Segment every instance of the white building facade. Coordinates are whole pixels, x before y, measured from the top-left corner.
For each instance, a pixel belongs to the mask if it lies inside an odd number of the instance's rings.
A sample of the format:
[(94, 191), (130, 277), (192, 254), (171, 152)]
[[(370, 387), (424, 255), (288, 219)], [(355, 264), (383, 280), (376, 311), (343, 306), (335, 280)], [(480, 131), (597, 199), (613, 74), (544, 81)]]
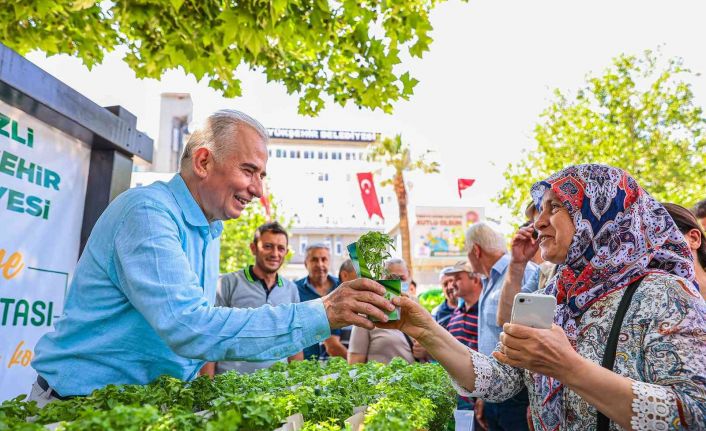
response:
[(315, 243), (323, 243), (329, 246), (332, 253), (331, 272), (337, 274), (339, 266), (347, 257), (346, 246), (368, 231), (387, 231), (386, 227), (396, 224), (397, 215), (397, 205), (390, 188), (383, 189), (376, 185), (379, 202), (386, 221), (377, 217), (369, 218), (363, 204), (356, 174), (362, 172), (380, 172), (382, 165), (367, 161), (368, 147), (378, 139), (376, 133), (321, 130), (287, 129), (267, 129), (270, 137), (268, 169), (268, 185), (282, 213), (292, 222), (290, 238), (291, 260), (284, 273), (294, 278), (307, 274), (304, 268), (305, 248)]
[[(270, 142), (268, 146), (267, 187), (273, 195), (279, 212), (290, 222), (290, 261), (282, 270), (283, 276), (294, 279), (307, 275), (304, 263), (306, 246), (316, 243), (326, 244), (331, 250), (330, 272), (336, 276), (342, 262), (348, 258), (346, 246), (370, 230), (389, 233), (396, 238), (397, 250), (392, 253), (396, 258), (402, 255), (398, 226), (398, 205), (392, 187), (380, 187), (384, 166), (366, 160), (370, 145), (380, 138), (375, 132), (360, 132), (283, 128), (268, 129)], [(472, 222), (484, 218), (483, 208), (421, 206), (411, 189), (408, 208), (415, 281), (422, 285), (431, 286), (437, 284), (439, 270), (465, 257), (465, 252), (457, 240)], [(156, 181), (168, 181), (178, 169), (180, 156), (188, 137), (188, 125), (191, 121), (193, 104), (189, 95), (180, 93), (166, 93), (161, 96), (160, 128), (153, 165), (143, 163), (134, 168), (131, 187), (145, 186)], [(375, 215), (370, 219), (363, 203), (356, 173), (372, 172), (384, 220)], [(261, 205), (257, 200), (250, 205)]]

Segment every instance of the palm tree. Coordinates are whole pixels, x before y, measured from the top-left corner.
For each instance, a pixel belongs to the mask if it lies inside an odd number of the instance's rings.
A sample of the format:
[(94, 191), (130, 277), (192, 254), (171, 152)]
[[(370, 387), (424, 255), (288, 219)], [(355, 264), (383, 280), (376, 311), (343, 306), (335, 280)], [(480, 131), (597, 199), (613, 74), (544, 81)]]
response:
[(402, 242), (402, 251), (403, 259), (407, 262), (411, 277), (413, 269), (413, 262), (411, 257), (410, 233), (407, 207), (408, 201), (408, 194), (405, 183), (404, 176), (405, 172), (420, 170), (426, 173), (439, 173), (439, 164), (434, 161), (429, 162), (425, 158), (430, 152), (429, 150), (414, 160), (411, 154), (409, 145), (403, 144), (401, 135), (397, 135), (393, 138), (386, 137), (381, 141), (376, 141), (370, 148), (368, 161), (381, 162), (394, 169), (392, 177), (382, 180), (381, 186), (392, 185), (397, 198), (399, 213), (399, 226)]

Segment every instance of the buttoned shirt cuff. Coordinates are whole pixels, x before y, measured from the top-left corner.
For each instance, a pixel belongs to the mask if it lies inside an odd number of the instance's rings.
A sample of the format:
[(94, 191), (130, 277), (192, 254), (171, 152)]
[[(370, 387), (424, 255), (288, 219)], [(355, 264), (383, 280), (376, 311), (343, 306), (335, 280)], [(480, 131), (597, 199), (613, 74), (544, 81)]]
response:
[(321, 299), (317, 299), (296, 304), (300, 318), (305, 342), (304, 345), (309, 346), (323, 341), (327, 339), (331, 336), (331, 330), (325, 308)]

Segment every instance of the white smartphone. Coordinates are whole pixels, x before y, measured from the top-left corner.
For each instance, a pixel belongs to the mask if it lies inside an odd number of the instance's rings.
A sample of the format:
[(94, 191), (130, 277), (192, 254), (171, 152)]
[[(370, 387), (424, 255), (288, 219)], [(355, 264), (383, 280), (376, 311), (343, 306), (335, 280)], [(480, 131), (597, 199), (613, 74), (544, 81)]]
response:
[(518, 293), (514, 299), (511, 319), (511, 323), (514, 323), (540, 329), (550, 329), (554, 320), (556, 305), (556, 298), (551, 295), (524, 293)]

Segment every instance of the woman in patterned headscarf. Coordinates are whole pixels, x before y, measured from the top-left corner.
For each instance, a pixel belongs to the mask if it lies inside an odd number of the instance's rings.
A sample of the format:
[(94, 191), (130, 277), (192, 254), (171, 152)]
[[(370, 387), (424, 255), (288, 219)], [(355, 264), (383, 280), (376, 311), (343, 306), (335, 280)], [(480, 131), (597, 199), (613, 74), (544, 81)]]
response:
[[(569, 167), (534, 185), (531, 194), (539, 212), (534, 226), (539, 233), (538, 244), (544, 259), (558, 264), (557, 272), (543, 292), (558, 298), (553, 329), (537, 329), (507, 323), (493, 358), (467, 351), (446, 335), (411, 301), (402, 298), (403, 320), (393, 324), (417, 339), (447, 370), (458, 384), (459, 393), (495, 402), (503, 401), (528, 386), (535, 430), (596, 430), (598, 410), (610, 420), (610, 429), (660, 430), (675, 429), (706, 429), (706, 306), (694, 283), (694, 270), (689, 248), (668, 213), (623, 170), (607, 166), (591, 164)], [(627, 287), (632, 284), (638, 286), (620, 327), (615, 364), (611, 371), (600, 366), (618, 305)]]

